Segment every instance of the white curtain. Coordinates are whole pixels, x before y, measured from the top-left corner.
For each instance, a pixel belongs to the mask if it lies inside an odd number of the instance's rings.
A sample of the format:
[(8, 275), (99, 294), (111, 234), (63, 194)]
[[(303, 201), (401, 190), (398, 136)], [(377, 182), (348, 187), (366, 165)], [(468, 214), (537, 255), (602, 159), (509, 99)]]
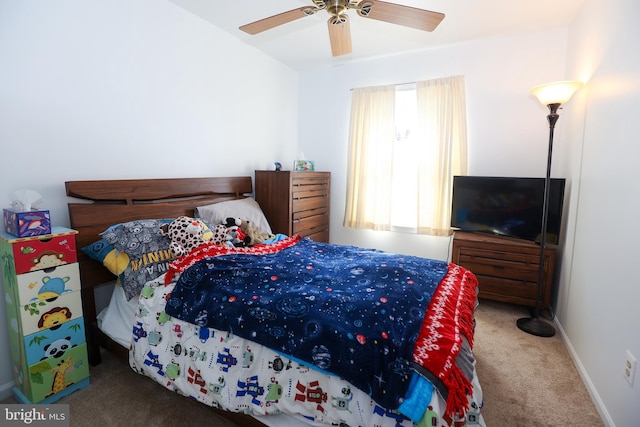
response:
[(417, 157), (420, 161), (417, 194), (418, 203), (417, 222), (418, 233), (438, 235), (446, 235), (450, 233), (450, 222), (453, 175), (467, 175), (467, 142), (466, 103), (464, 79), (461, 75), (447, 78), (417, 82), (417, 93), (419, 124), (419, 134), (423, 140), (419, 145), (421, 151)]
[[(415, 197), (417, 201), (416, 231), (423, 234), (446, 235), (450, 233), (450, 213), (453, 175), (467, 175), (466, 104), (464, 82), (462, 75), (416, 83), (418, 109), (417, 150), (415, 157), (418, 167), (418, 174)], [(352, 96), (348, 169), (347, 198), (344, 225), (348, 227), (381, 230), (391, 230), (391, 203), (395, 129), (394, 104), (396, 87), (392, 85), (381, 87), (354, 89)]]
[(346, 211), (344, 223), (346, 227), (380, 230), (389, 230), (391, 214), (391, 179), (393, 159), (393, 144), (395, 136), (395, 85), (381, 87), (359, 88), (353, 90), (350, 126), (350, 137), (348, 163), (348, 179)]

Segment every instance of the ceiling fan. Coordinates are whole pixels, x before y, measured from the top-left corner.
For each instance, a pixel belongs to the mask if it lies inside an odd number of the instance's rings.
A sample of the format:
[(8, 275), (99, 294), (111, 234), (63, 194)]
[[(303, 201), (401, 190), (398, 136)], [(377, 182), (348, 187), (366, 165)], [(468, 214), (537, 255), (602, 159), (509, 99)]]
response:
[(445, 14), (377, 0), (311, 0), (315, 6), (301, 7), (253, 22), (239, 27), (240, 30), (253, 35), (301, 18), (312, 15), (322, 10), (326, 10), (331, 16), (328, 21), (329, 34), (333, 57), (352, 53), (349, 17), (345, 12), (350, 9), (356, 10), (359, 16), (427, 31), (433, 31), (444, 18)]

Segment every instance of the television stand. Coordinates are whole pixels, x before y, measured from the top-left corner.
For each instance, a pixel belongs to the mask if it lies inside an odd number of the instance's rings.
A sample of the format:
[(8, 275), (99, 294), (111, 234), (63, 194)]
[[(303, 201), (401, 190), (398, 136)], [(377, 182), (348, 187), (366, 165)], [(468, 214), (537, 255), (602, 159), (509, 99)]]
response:
[[(483, 233), (463, 232), (454, 233), (452, 252), (452, 262), (468, 269), (475, 274), (479, 282), (479, 297), (494, 300), (534, 307), (536, 299), (537, 291), (540, 255), (540, 245), (533, 242), (514, 238)], [(556, 247), (548, 244), (545, 251), (541, 309), (545, 309), (550, 305), (553, 283), (556, 252)]]

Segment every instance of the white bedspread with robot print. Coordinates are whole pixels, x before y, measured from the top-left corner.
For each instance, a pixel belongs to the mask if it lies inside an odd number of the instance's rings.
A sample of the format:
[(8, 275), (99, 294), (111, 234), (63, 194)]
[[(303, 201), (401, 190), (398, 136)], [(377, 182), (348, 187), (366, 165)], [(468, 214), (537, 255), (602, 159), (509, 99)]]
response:
[[(164, 275), (146, 284), (142, 292), (132, 331), (133, 336), (130, 354), (130, 366), (139, 373), (152, 378), (167, 388), (216, 408), (260, 416), (267, 416), (283, 412), (298, 417), (303, 422), (313, 425), (384, 426), (415, 426), (413, 422), (395, 411), (389, 411), (378, 405), (370, 396), (339, 377), (319, 371), (270, 349), (229, 333), (191, 324), (168, 316), (164, 310), (167, 298), (175, 283), (164, 285)], [(433, 393), (432, 400), (419, 425), (448, 425), (442, 418), (447, 402), (438, 393)], [(469, 397), (471, 409), (463, 420), (453, 420), (452, 425), (483, 425), (477, 403), (482, 401), (481, 391), (474, 374), (474, 396)]]

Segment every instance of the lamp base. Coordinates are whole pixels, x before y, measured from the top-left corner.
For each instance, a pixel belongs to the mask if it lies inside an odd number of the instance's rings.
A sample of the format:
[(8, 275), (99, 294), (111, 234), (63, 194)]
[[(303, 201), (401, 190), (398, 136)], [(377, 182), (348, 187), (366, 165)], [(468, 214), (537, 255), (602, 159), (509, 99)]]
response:
[(538, 318), (521, 318), (517, 320), (517, 327), (523, 331), (536, 336), (545, 337), (551, 337), (555, 335), (555, 328), (547, 322), (543, 321)]

